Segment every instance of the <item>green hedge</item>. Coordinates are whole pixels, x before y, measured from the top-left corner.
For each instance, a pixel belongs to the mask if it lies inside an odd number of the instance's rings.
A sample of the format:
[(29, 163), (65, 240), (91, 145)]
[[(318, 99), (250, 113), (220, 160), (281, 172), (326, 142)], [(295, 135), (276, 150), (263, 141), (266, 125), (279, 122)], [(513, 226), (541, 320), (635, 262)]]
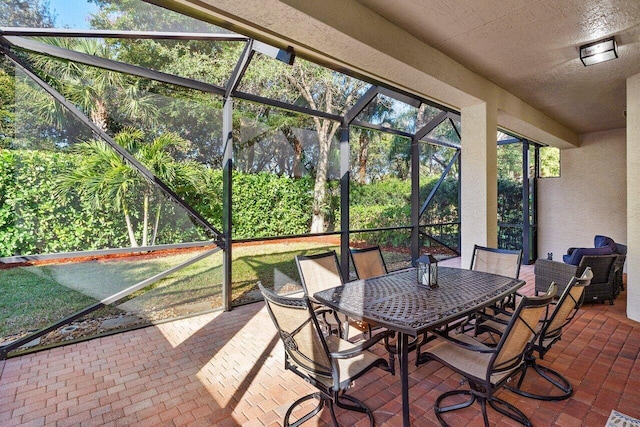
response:
[(0, 256), (7, 256), (59, 252), (126, 246), (127, 242), (122, 219), (111, 213), (88, 208), (87, 204), (75, 199), (70, 199), (64, 207), (54, 195), (56, 190), (55, 177), (73, 165), (73, 157), (66, 154), (35, 151), (21, 151), (1, 150), (0, 158)]
[[(64, 171), (74, 167), (75, 155), (61, 152), (2, 150), (0, 156), (0, 256), (36, 254), (89, 250), (128, 246), (129, 242), (123, 217), (120, 213), (92, 208), (88, 202), (71, 196), (64, 205), (56, 195), (56, 179)], [(249, 174), (233, 172), (233, 216), (234, 238), (266, 237), (307, 233), (310, 225), (314, 181), (312, 177), (290, 178), (267, 173)], [(410, 181), (390, 178), (366, 185), (351, 183), (351, 229), (364, 229), (410, 225)], [(220, 170), (207, 170), (208, 182), (206, 187), (191, 191), (183, 196), (190, 205), (217, 228), (222, 229), (222, 174)], [(197, 226), (177, 206), (165, 203), (161, 216), (163, 223), (156, 244), (181, 242), (205, 237), (202, 228)], [(455, 222), (459, 219), (457, 207), (458, 189), (456, 180), (448, 178), (444, 182), (421, 222)], [(499, 179), (500, 220), (515, 220), (521, 216), (521, 184), (516, 181)], [(389, 245), (404, 245), (407, 238), (404, 234), (391, 231), (358, 235), (374, 243)], [(331, 210), (328, 216), (333, 222), (335, 230), (339, 228), (339, 189), (331, 187)], [(437, 181), (437, 176), (423, 182), (420, 192), (421, 201), (425, 199)], [(137, 221), (142, 215), (134, 210), (131, 217)]]
[[(71, 195), (64, 204), (56, 194), (56, 180), (61, 173), (74, 167), (75, 155), (59, 152), (16, 150), (1, 150), (0, 158), (0, 256), (25, 255), (100, 249), (130, 246), (122, 214), (108, 210), (96, 210), (89, 203)], [(233, 177), (234, 238), (262, 237), (305, 233), (309, 231), (313, 183), (311, 178), (290, 179), (267, 173), (245, 174), (234, 172)], [(218, 229), (222, 229), (222, 171), (208, 170), (208, 187), (182, 195), (190, 205)], [(161, 215), (162, 223), (156, 244), (181, 242), (205, 237), (203, 231), (176, 205), (164, 202)], [(133, 221), (139, 221), (141, 213), (135, 210), (139, 203), (131, 203)]]
[(309, 232), (311, 220), (311, 211), (314, 180), (308, 177), (294, 179), (267, 173), (248, 174), (233, 172), (233, 197), (232, 201), (234, 238), (266, 237), (271, 236), (302, 234)]

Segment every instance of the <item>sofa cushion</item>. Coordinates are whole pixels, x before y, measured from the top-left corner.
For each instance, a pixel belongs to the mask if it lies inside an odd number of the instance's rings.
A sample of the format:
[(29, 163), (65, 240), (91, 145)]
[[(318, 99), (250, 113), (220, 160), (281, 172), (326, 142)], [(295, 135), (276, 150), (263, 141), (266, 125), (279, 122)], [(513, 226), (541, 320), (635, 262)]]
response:
[(609, 255), (613, 253), (611, 250), (610, 246), (602, 246), (604, 247), (592, 248), (578, 248), (573, 251), (571, 255), (564, 255), (563, 260), (565, 263), (578, 266), (583, 256), (594, 255)]
[(617, 249), (617, 253), (621, 255), (626, 255), (627, 253), (627, 246), (623, 244), (619, 243), (616, 243)]
[(618, 253), (618, 250), (617, 245), (614, 240), (609, 237), (600, 235), (596, 235), (594, 238), (594, 248), (608, 247), (611, 249), (611, 253)]

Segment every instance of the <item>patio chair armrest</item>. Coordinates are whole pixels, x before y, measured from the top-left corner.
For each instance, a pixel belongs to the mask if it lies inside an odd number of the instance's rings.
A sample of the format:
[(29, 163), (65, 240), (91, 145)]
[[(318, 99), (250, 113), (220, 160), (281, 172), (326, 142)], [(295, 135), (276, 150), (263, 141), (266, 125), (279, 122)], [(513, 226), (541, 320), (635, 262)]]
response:
[(384, 339), (395, 334), (391, 331), (385, 331), (378, 333), (368, 340), (357, 343), (354, 347), (352, 347), (347, 350), (340, 351), (336, 352), (330, 352), (330, 357), (336, 359), (347, 359), (358, 355), (383, 339)]
[(498, 315), (503, 314), (503, 315), (511, 317), (514, 312), (503, 308), (499, 306), (492, 306), (488, 308), (494, 312), (493, 314), (489, 314), (484, 311), (476, 313), (477, 318), (476, 323), (481, 322), (487, 320), (492, 320), (502, 324), (508, 324), (508, 320), (498, 317)]
[(327, 314), (328, 313), (333, 314), (334, 310), (330, 308), (326, 307), (322, 307), (314, 309), (314, 313), (317, 315), (315, 316)]
[[(443, 334), (436, 330), (432, 332), (440, 338), (449, 342), (461, 348), (471, 351), (482, 353), (495, 353), (495, 349), (488, 347), (479, 342), (477, 343), (480, 345), (475, 345), (455, 338), (454, 336)], [(464, 336), (468, 337), (467, 335)]]
[(315, 312), (316, 316), (321, 316), (326, 319), (325, 315), (329, 315), (333, 316), (337, 324), (340, 324), (341, 322), (337, 311), (331, 308), (323, 306), (314, 309), (314, 314)]

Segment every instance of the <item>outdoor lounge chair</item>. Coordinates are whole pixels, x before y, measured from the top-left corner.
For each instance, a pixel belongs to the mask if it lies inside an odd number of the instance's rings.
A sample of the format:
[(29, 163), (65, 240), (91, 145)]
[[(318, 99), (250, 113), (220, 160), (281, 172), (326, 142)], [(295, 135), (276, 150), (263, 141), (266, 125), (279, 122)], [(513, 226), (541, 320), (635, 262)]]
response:
[[(367, 414), (372, 427), (375, 421), (372, 412), (364, 403), (346, 393), (355, 380), (373, 368), (378, 367), (394, 374), (386, 360), (368, 351), (370, 347), (392, 333), (383, 332), (368, 340), (358, 344), (354, 344), (333, 335), (323, 336), (317, 317), (318, 311), (313, 309), (307, 296), (300, 298), (294, 298), (279, 296), (258, 284), (263, 295), (270, 315), (284, 345), (285, 353), (285, 368), (293, 372), (318, 389), (318, 392), (307, 395), (295, 401), (288, 409), (284, 417), (284, 426), (299, 426), (314, 416), (326, 405), (329, 409), (334, 426), (338, 426), (334, 406)], [(319, 400), (318, 405), (311, 411), (294, 422), (289, 421), (295, 408), (307, 401), (314, 398)]]
[[(448, 425), (443, 417), (445, 413), (469, 407), (477, 400), (480, 405), (485, 426), (490, 426), (486, 408), (487, 403), (495, 410), (526, 426), (531, 426), (530, 421), (524, 413), (513, 405), (495, 396), (496, 392), (507, 383), (511, 377), (523, 369), (525, 353), (538, 334), (537, 326), (553, 297), (549, 295), (537, 297), (522, 297), (498, 344), (494, 347), (490, 347), (467, 335), (461, 334), (450, 336), (439, 334), (438, 343), (428, 348), (425, 353), (428, 358), (438, 361), (464, 377), (468, 382), (470, 389), (448, 391), (437, 398), (434, 407), (435, 414), (442, 425)], [(470, 395), (469, 401), (442, 406), (443, 401), (457, 395)]]
[(538, 259), (535, 264), (534, 268), (535, 280), (535, 289), (536, 293), (543, 291), (548, 287), (551, 282), (555, 282), (558, 286), (558, 292), (562, 293), (565, 285), (575, 276), (579, 278), (588, 267), (592, 270), (593, 276), (591, 283), (585, 291), (584, 302), (609, 301), (612, 306), (618, 290), (616, 283), (616, 278), (618, 274), (617, 267), (621, 272), (622, 264), (617, 260), (624, 255), (610, 254), (612, 255), (588, 255), (581, 257), (580, 261), (578, 265), (574, 265), (556, 261), (544, 259)]
[[(516, 386), (507, 388), (518, 394), (528, 397), (541, 400), (561, 400), (569, 398), (573, 392), (571, 383), (564, 377), (556, 371), (538, 364), (534, 353), (538, 353), (541, 361), (554, 344), (561, 339), (564, 327), (568, 325), (574, 318), (582, 302), (586, 287), (590, 285), (593, 274), (588, 266), (580, 278), (573, 277), (566, 286), (557, 302), (552, 303), (553, 311), (541, 321), (539, 335), (527, 351), (525, 355), (525, 364)], [(562, 394), (543, 394), (526, 391), (522, 389), (522, 385), (529, 368), (533, 368), (540, 376), (562, 392)], [(479, 324), (477, 328), (477, 334), (488, 332), (492, 334), (503, 335), (506, 328), (507, 316), (503, 313), (495, 318)], [(555, 295), (555, 282), (550, 287)]]
[(554, 261), (550, 259), (538, 259), (535, 264), (535, 292), (543, 291), (553, 280), (558, 284), (560, 294), (572, 276), (580, 277), (586, 267), (591, 267), (594, 276), (589, 287), (585, 289), (584, 302), (609, 301), (612, 306), (614, 300), (624, 288), (623, 281), (623, 273), (627, 250), (627, 246), (621, 243), (616, 243), (612, 238), (601, 235), (595, 235), (593, 247), (570, 247), (562, 258), (562, 262)]

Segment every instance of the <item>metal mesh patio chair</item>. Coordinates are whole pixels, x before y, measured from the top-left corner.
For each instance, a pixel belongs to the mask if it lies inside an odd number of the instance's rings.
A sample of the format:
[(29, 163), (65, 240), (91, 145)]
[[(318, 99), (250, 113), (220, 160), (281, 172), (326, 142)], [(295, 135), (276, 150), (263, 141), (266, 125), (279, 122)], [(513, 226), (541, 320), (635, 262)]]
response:
[[(537, 325), (553, 297), (545, 295), (538, 297), (522, 297), (498, 344), (494, 347), (490, 347), (465, 334), (451, 336), (439, 335), (438, 343), (426, 350), (425, 354), (431, 359), (438, 361), (464, 377), (468, 382), (470, 390), (454, 390), (446, 392), (437, 398), (434, 407), (435, 414), (443, 426), (448, 425), (444, 419), (443, 414), (468, 407), (477, 401), (480, 405), (485, 426), (490, 426), (486, 408), (487, 403), (495, 410), (526, 426), (532, 425), (526, 415), (515, 406), (495, 396), (496, 392), (507, 383), (509, 379), (523, 369), (526, 351), (537, 336)], [(469, 395), (469, 399), (462, 403), (455, 403), (448, 406), (442, 406), (443, 401), (457, 395)]]
[[(285, 368), (295, 373), (318, 390), (295, 401), (288, 409), (284, 417), (283, 426), (299, 426), (313, 417), (326, 405), (329, 409), (334, 426), (338, 426), (334, 405), (344, 409), (351, 410), (366, 414), (372, 427), (374, 422), (373, 413), (364, 403), (346, 393), (356, 379), (376, 367), (393, 373), (386, 360), (366, 350), (390, 334), (389, 332), (381, 333), (366, 341), (354, 344), (333, 335), (323, 336), (316, 314), (319, 312), (312, 307), (308, 297), (296, 298), (280, 296), (259, 284), (269, 313), (284, 345), (285, 355)], [(296, 407), (311, 399), (318, 399), (318, 404), (313, 410), (294, 421), (290, 420)]]
[(384, 275), (388, 273), (386, 266), (380, 247), (376, 245), (371, 247), (363, 248), (351, 248), (350, 253), (358, 279), (365, 279)]
[[(527, 351), (525, 355), (525, 364), (517, 383), (514, 387), (506, 387), (514, 392), (523, 396), (541, 400), (561, 400), (569, 398), (573, 392), (571, 383), (558, 372), (537, 363), (537, 358), (533, 353), (537, 353), (542, 361), (545, 355), (562, 336), (563, 330), (573, 319), (582, 303), (585, 293), (585, 288), (589, 286), (594, 274), (588, 266), (580, 278), (573, 277), (564, 289), (558, 300), (550, 305), (550, 310), (539, 325), (539, 335)], [(529, 368), (531, 368), (554, 387), (559, 390), (562, 394), (543, 394), (526, 391), (522, 389), (522, 385)], [(506, 328), (505, 322), (508, 318), (508, 313), (503, 313), (494, 318), (481, 323), (477, 327), (477, 333), (481, 334), (485, 332), (492, 334), (503, 335)], [(554, 289), (553, 294), (555, 294), (555, 282), (549, 287)]]
[[(511, 250), (487, 247), (478, 245), (474, 245), (470, 269), (475, 271), (479, 271), (518, 279), (521, 265), (523, 250)], [(459, 330), (463, 332), (473, 329), (473, 315), (457, 322)], [(506, 306), (515, 307), (515, 295), (510, 295), (495, 304), (501, 307)], [(483, 311), (488, 312), (493, 314), (492, 308), (488, 308)]]
[(519, 279), (519, 275), (523, 251), (521, 250), (512, 250), (493, 248), (476, 245), (474, 245), (470, 269), (476, 271), (480, 271)]
[[(342, 285), (343, 283), (337, 256), (336, 251), (330, 251), (312, 255), (297, 255), (295, 259), (304, 292), (309, 298), (315, 309), (325, 309), (313, 296), (316, 292)], [(348, 337), (349, 329), (349, 322), (347, 316), (337, 312), (329, 310), (322, 310), (322, 322), (329, 333), (335, 333), (344, 338)]]
[[(366, 279), (381, 276), (388, 273), (386, 266), (380, 247), (376, 245), (371, 247), (363, 248), (350, 248), (350, 253), (358, 279)], [(351, 321), (350, 324), (367, 336), (371, 335), (374, 329), (379, 329), (379, 327), (373, 326), (366, 322), (359, 321), (357, 322)]]
[(295, 258), (303, 288), (311, 300), (314, 301), (313, 295), (317, 292), (334, 287), (342, 285), (343, 283), (338, 260), (336, 252), (334, 250), (314, 255), (297, 255)]
[[(480, 271), (514, 278), (518, 279), (521, 266), (523, 253), (522, 249), (518, 250), (512, 250), (486, 247), (477, 245), (474, 245), (470, 270)], [(497, 305), (503, 306), (508, 305), (515, 308), (514, 295), (506, 298)]]

